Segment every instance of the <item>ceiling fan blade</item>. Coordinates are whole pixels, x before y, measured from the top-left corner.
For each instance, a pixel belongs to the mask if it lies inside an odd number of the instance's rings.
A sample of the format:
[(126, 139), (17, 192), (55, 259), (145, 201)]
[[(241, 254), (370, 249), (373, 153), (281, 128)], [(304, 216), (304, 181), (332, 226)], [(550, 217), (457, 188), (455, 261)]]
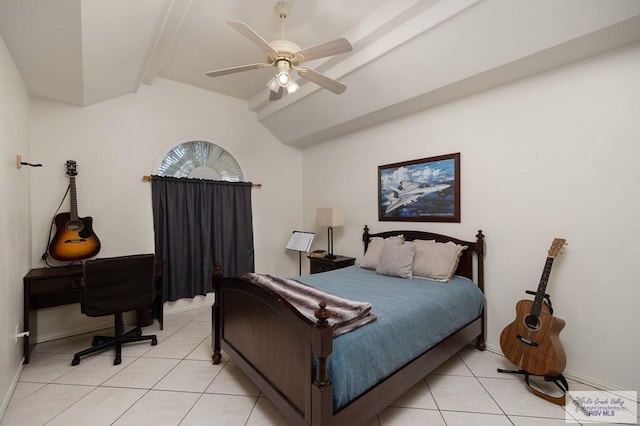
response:
[(324, 88), (329, 90), (336, 94), (342, 94), (346, 89), (346, 85), (343, 84), (319, 72), (309, 68), (299, 68), (298, 73), (301, 77), (313, 82)]
[(269, 43), (246, 24), (242, 22), (238, 21), (228, 21), (228, 24), (243, 35), (250, 41), (260, 48), (265, 54), (270, 53), (274, 56), (278, 56), (278, 53)]
[(270, 91), (269, 100), (271, 101), (275, 101), (281, 99), (284, 89), (283, 87), (279, 87), (278, 91)]
[(346, 38), (342, 38), (328, 42), (321, 43), (301, 50), (296, 54), (302, 56), (301, 62), (303, 62), (325, 57), (339, 54), (349, 52), (353, 50), (352, 46)]
[(241, 72), (251, 70), (272, 66), (271, 64), (261, 63), (257, 63), (255, 64), (251, 64), (240, 66), (233, 67), (217, 70), (207, 72), (206, 75), (210, 77), (216, 77), (233, 73)]

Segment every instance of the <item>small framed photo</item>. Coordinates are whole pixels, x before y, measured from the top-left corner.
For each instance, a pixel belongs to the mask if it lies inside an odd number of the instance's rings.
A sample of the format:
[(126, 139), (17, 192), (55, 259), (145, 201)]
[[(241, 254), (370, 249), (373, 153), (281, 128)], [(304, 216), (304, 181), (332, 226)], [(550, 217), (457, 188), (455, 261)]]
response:
[(449, 222), (460, 222), (460, 153), (450, 154), (378, 166), (378, 212), (380, 221)]

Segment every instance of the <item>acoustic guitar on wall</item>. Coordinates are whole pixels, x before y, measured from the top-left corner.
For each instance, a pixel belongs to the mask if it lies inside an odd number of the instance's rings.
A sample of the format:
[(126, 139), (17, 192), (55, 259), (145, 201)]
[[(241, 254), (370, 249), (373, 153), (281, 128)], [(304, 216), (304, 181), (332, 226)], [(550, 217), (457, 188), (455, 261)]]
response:
[(80, 218), (78, 215), (77, 206), (76, 185), (75, 178), (77, 174), (77, 166), (75, 161), (70, 160), (66, 162), (66, 173), (69, 177), (70, 183), (70, 212), (59, 213), (55, 218), (56, 232), (49, 246), (49, 254), (55, 259), (61, 261), (72, 261), (86, 259), (95, 256), (99, 251), (101, 246), (98, 238), (93, 231), (92, 226), (93, 219), (89, 217)]
[(516, 305), (516, 319), (503, 330), (500, 337), (500, 346), (506, 358), (525, 372), (532, 375), (547, 376), (560, 376), (566, 366), (566, 356), (559, 339), (559, 333), (565, 327), (565, 322), (561, 319), (553, 316), (550, 306), (545, 300), (548, 281), (554, 260), (566, 244), (566, 239), (555, 238), (549, 250), (548, 255), (534, 300), (520, 300)]

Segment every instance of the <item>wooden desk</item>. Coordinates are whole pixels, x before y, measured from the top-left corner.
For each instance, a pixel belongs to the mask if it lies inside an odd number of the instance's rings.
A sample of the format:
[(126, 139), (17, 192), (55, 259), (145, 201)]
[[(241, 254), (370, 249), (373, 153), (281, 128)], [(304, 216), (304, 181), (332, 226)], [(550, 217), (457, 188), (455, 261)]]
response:
[[(76, 303), (80, 303), (82, 279), (83, 269), (82, 265), (40, 268), (31, 269), (23, 278), (24, 290), (24, 306), (23, 331), (29, 331), (29, 336), (25, 336), (23, 343), (24, 364), (28, 364), (30, 359), (30, 353), (37, 341), (37, 310), (52, 307)], [(162, 277), (163, 263), (157, 261), (155, 275), (155, 298), (148, 310), (137, 310), (137, 326), (149, 326), (155, 318), (159, 321), (161, 330), (163, 327), (163, 281)]]

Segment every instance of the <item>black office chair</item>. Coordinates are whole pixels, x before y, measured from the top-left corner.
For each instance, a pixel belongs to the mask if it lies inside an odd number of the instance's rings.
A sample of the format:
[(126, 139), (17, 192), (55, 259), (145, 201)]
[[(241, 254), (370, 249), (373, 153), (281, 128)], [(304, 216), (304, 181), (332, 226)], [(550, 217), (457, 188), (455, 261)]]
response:
[(75, 354), (71, 364), (75, 366), (79, 364), (81, 356), (106, 350), (112, 347), (116, 348), (116, 357), (113, 365), (121, 364), (121, 345), (125, 343), (150, 340), (152, 345), (158, 344), (156, 335), (143, 335), (139, 326), (124, 334), (123, 312), (131, 311), (139, 308), (148, 308), (152, 303), (154, 296), (154, 270), (155, 260), (153, 254), (136, 255), (96, 259), (85, 261), (83, 268), (83, 281), (81, 307), (82, 313), (92, 317), (114, 315), (114, 322), (115, 336), (94, 336), (91, 347)]

